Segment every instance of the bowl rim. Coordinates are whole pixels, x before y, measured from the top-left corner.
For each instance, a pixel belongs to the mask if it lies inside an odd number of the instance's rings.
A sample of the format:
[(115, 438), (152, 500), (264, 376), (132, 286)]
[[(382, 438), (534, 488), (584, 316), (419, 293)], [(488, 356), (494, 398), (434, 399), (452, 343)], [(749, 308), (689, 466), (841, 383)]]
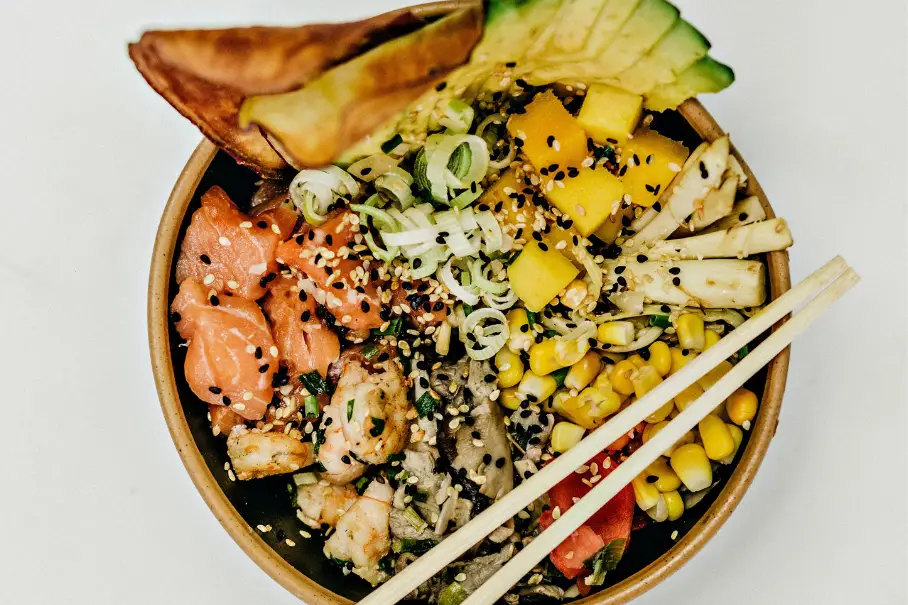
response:
[[(162, 215), (155, 241), (149, 277), (148, 298), (148, 334), (153, 374), (162, 409), (170, 434), (186, 469), (204, 501), (227, 532), (247, 555), (265, 572), (291, 593), (310, 605), (347, 605), (351, 601), (321, 586), (288, 563), (261, 538), (232, 505), (208, 468), (190, 430), (179, 397), (170, 350), (168, 318), (169, 314), (169, 287), (176, 244), (185, 213), (205, 173), (219, 149), (210, 141), (204, 138), (193, 152), (174, 186)], [(770, 362), (760, 408), (744, 453), (716, 500), (684, 537), (649, 565), (618, 584), (576, 602), (583, 605), (622, 605), (637, 597), (668, 577), (694, 556), (720, 528), (734, 510), (753, 480), (776, 430), (788, 372), (790, 350), (786, 348)], [(725, 134), (705, 108), (693, 98), (681, 105), (679, 111), (701, 138), (710, 142)], [(771, 297), (775, 299), (790, 288), (788, 252), (768, 253), (767, 260)], [(748, 179), (748, 192), (759, 198), (769, 218), (775, 215), (761, 187), (740, 154), (731, 147)], [(440, 8), (447, 9), (452, 3), (439, 3)]]

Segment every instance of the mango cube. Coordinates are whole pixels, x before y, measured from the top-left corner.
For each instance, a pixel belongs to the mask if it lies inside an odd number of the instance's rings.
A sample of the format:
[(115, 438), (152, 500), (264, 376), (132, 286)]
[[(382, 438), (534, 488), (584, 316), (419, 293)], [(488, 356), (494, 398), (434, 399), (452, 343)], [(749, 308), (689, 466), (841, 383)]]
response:
[(573, 230), (584, 236), (588, 236), (598, 229), (612, 213), (613, 209), (620, 208), (620, 202), (626, 189), (619, 179), (604, 169), (582, 168), (574, 178), (568, 177), (561, 181), (554, 182), (554, 186), (546, 194), (547, 198), (564, 214), (573, 220)]
[(499, 208), (495, 213), (502, 226), (511, 226), (514, 233), (518, 228), (523, 228), (522, 236), (526, 239), (530, 239), (536, 209), (529, 195), (525, 196), (525, 201), (518, 206), (518, 201), (510, 195), (514, 192), (521, 192), (526, 186), (514, 169), (509, 169), (501, 174), (500, 178), (484, 191), (478, 203), (487, 205), (491, 208)]
[(690, 152), (680, 143), (649, 130), (636, 134), (622, 145), (619, 175), (633, 204), (647, 207), (652, 206), (669, 186), (674, 177), (680, 171)]
[(536, 96), (532, 102), (527, 106), (524, 114), (512, 115), (507, 126), (510, 136), (523, 142), (521, 149), (538, 171), (556, 163), (562, 170), (572, 166), (579, 166), (587, 155), (587, 136), (574, 117), (567, 111), (558, 97), (550, 90)]
[(603, 144), (625, 141), (634, 130), (641, 118), (643, 100), (641, 96), (616, 88), (606, 85), (594, 84), (589, 88), (577, 119), (583, 129), (596, 141)]
[(557, 250), (543, 243), (530, 241), (507, 269), (508, 278), (514, 292), (525, 304), (528, 311), (539, 312), (563, 289), (579, 274), (579, 270)]

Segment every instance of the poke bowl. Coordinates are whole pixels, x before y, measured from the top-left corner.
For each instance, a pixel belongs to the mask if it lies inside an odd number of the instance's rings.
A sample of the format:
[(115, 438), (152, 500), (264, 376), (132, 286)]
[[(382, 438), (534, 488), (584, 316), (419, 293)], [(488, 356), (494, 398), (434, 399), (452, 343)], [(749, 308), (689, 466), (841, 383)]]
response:
[[(253, 170), (207, 138), (199, 144), (176, 183), (162, 216), (152, 258), (148, 298), (149, 338), (154, 375), (165, 420), (186, 469), (209, 508), (239, 546), (261, 568), (294, 595), (310, 605), (323, 605), (356, 602), (369, 593), (371, 584), (350, 572), (352, 567), (324, 555), (325, 539), (300, 511), (297, 490), (310, 484), (312, 473), (325, 473), (325, 467), (298, 466), (274, 472), (242, 467), (243, 459), (229, 454), (224, 438), (205, 400), (192, 385), (198, 379), (187, 373), (192, 338), (179, 328), (185, 317), (174, 317), (174, 304), (188, 270), (180, 265), (182, 248), (197, 236), (193, 231), (194, 216), (208, 203), (202, 197), (216, 187), (254, 222), (268, 191), (260, 171)], [(755, 414), (747, 420), (731, 455), (721, 464), (712, 459), (714, 474), (707, 487), (684, 501), (683, 514), (670, 520), (651, 511), (649, 517), (639, 506), (640, 494), (634, 493), (633, 532), (619, 564), (586, 596), (565, 589), (571, 583), (560, 577), (550, 592), (528, 589), (548, 582), (548, 573), (558, 577), (558, 570), (546, 563), (546, 580), (523, 587), (522, 602), (571, 602), (614, 605), (628, 602), (671, 575), (699, 551), (731, 515), (753, 479), (776, 430), (788, 368), (788, 350), (784, 351), (745, 386), (760, 402)], [(646, 128), (691, 150), (725, 139), (724, 132), (699, 102), (689, 98), (673, 109), (645, 113)], [(745, 256), (759, 259), (765, 269), (766, 302), (776, 298), (790, 288), (787, 251), (781, 249)], [(776, 217), (762, 189), (738, 152), (730, 146), (727, 157), (734, 158), (740, 176), (734, 199), (757, 204), (766, 222)], [(319, 387), (302, 382), (302, 394), (316, 409), (315, 431), (324, 427), (325, 400), (315, 398)], [(376, 343), (376, 351), (384, 352), (388, 343), (380, 337), (388, 329), (386, 317), (367, 342), (348, 345), (354, 356)], [(418, 14), (429, 16), (448, 15), (470, 3), (440, 3), (417, 8)], [(222, 301), (237, 298), (244, 285), (226, 286), (216, 294), (206, 293), (207, 305), (225, 306)], [(337, 374), (357, 361), (341, 352), (341, 369), (322, 373), (331, 388), (339, 389)], [(553, 421), (584, 427), (583, 422), (553, 406)], [(277, 204), (272, 193), (267, 210), (283, 208), (289, 194), (282, 194)], [(500, 401), (504, 416), (520, 413), (522, 400), (510, 408)], [(292, 234), (306, 234), (305, 218), (301, 216)], [(283, 358), (285, 345), (276, 333), (275, 342)], [(418, 326), (415, 335), (425, 336), (427, 324)], [(530, 467), (518, 466), (513, 482)], [(265, 302), (265, 311), (272, 322), (275, 314)], [(599, 351), (604, 355), (609, 349), (598, 339)], [(279, 223), (271, 213), (268, 230)], [(293, 294), (305, 298), (305, 290), (293, 289)], [(622, 160), (616, 160), (613, 172), (619, 173)], [(246, 420), (253, 433), (261, 428)], [(534, 360), (524, 356), (528, 371)], [(501, 363), (492, 370), (501, 377)], [(529, 102), (522, 111), (533, 114)], [(264, 355), (256, 350), (254, 355), (261, 362)], [(519, 383), (499, 390), (519, 389)], [(546, 89), (541, 87), (534, 94), (543, 94)], [(475, 554), (492, 556), (487, 550)], [(672, 334), (677, 326), (673, 315)], [(567, 296), (562, 286), (559, 296)]]

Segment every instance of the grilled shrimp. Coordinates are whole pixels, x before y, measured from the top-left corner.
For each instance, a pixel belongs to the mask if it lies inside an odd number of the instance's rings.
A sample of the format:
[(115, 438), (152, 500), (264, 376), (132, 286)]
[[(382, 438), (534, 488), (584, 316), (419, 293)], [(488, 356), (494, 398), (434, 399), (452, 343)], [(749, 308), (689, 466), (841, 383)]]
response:
[(366, 469), (364, 464), (350, 456), (350, 445), (345, 436), (341, 419), (343, 415), (339, 407), (333, 404), (325, 407), (321, 425), (324, 436), (317, 455), (318, 460), (326, 470), (320, 475), (332, 484), (343, 485), (351, 482), (362, 476)]
[(336, 390), (332, 398), (332, 406), (336, 406), (341, 412), (343, 431), (352, 452), (361, 460), (370, 464), (386, 463), (388, 455), (398, 453), (406, 446), (409, 436), (407, 413), (413, 409), (407, 398), (407, 389), (404, 376), (399, 366), (390, 360), (374, 364), (370, 363), (360, 352), (353, 350), (341, 357), (341, 371)]
[(386, 555), (390, 548), (389, 522), (393, 489), (383, 479), (377, 478), (369, 484), (362, 496), (358, 498), (351, 508), (340, 517), (335, 531), (326, 542), (323, 553), (327, 556), (338, 560), (353, 562), (353, 572), (374, 586), (386, 578), (387, 574), (378, 569), (379, 560)]
[(298, 517), (306, 524), (315, 529), (320, 529), (324, 524), (334, 528), (341, 516), (352, 507), (358, 497), (357, 493), (353, 485), (337, 486), (321, 481), (313, 484), (299, 486), (297, 496), (297, 505), (300, 510)]
[(238, 480), (245, 480), (293, 472), (312, 464), (314, 460), (312, 443), (302, 442), (286, 434), (275, 432), (264, 433), (235, 428), (228, 438), (227, 445), (228, 453)]

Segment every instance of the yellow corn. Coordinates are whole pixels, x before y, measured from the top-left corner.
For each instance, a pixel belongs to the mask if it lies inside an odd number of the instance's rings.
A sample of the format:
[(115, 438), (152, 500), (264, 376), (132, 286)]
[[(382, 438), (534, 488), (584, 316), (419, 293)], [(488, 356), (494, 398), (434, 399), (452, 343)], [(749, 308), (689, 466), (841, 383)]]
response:
[(522, 402), (517, 395), (517, 388), (512, 387), (504, 389), (501, 392), (498, 399), (499, 404), (510, 410), (515, 410), (519, 409)]
[(652, 414), (644, 419), (649, 423), (657, 423), (663, 421), (670, 416), (674, 408), (674, 400), (670, 400), (659, 408)]
[(583, 339), (566, 340), (558, 339), (553, 339), (555, 343), (554, 353), (555, 361), (562, 367), (570, 366), (580, 361), (590, 348), (589, 339)]
[(572, 309), (578, 309), (582, 304), (588, 293), (588, 287), (584, 281), (574, 279), (565, 289), (565, 291), (560, 298), (561, 303)]
[(555, 352), (557, 341), (553, 339), (548, 339), (533, 345), (529, 350), (530, 362), (529, 360), (530, 369), (536, 374), (541, 376), (546, 375), (562, 367), (556, 360)]
[(741, 428), (733, 424), (726, 424), (727, 427), (731, 435), (735, 445), (734, 450), (729, 456), (721, 460), (720, 459), (720, 464), (727, 465), (732, 463), (743, 441), (743, 432)]
[(656, 505), (660, 498), (660, 493), (654, 485), (648, 482), (646, 473), (644, 472), (633, 479), (632, 484), (637, 504), (644, 511), (648, 510)]
[(666, 502), (662, 494), (660, 494), (655, 505), (649, 509), (645, 511), (648, 516), (656, 522), (662, 523), (668, 519), (668, 510)]
[(524, 365), (518, 354), (515, 353), (506, 348), (502, 348), (495, 356), (495, 364), (498, 370), (498, 384), (499, 388), (508, 388), (518, 385), (524, 373)]
[(750, 423), (756, 415), (758, 403), (757, 396), (752, 392), (747, 389), (740, 388), (729, 396), (726, 402), (726, 409), (729, 419), (737, 425), (745, 426), (745, 422)]
[(629, 321), (614, 321), (600, 324), (597, 330), (597, 339), (601, 342), (606, 344), (622, 346), (630, 344), (634, 340), (635, 332), (634, 324)]
[(648, 350), (650, 355), (648, 363), (657, 369), (661, 377), (667, 376), (671, 369), (671, 360), (670, 347), (664, 342), (658, 341), (649, 346)]
[(722, 362), (698, 380), (697, 383), (705, 392), (711, 387), (734, 367), (728, 360), (723, 360)]
[(717, 415), (710, 414), (698, 423), (698, 429), (702, 443), (708, 457), (712, 460), (721, 460), (734, 453), (734, 441), (725, 423)]
[[(637, 373), (631, 378), (634, 388), (636, 397), (639, 399), (661, 383), (662, 379), (654, 366), (646, 365), (638, 369)], [(659, 422), (667, 418), (674, 408), (674, 402), (670, 399), (651, 415), (646, 418), (646, 421), (652, 423)]]
[(610, 360), (612, 365), (616, 364), (624, 359), (626, 357), (622, 354), (605, 351), (603, 353), (603, 357)]
[(572, 365), (565, 378), (564, 386), (570, 389), (575, 389), (579, 391), (589, 385), (597, 376), (602, 368), (602, 364), (600, 356), (594, 352), (587, 352), (581, 360)]
[(631, 377), (638, 371), (636, 366), (631, 360), (624, 360), (617, 363), (609, 375), (609, 379), (614, 390), (619, 393), (627, 395), (633, 394), (635, 390)]
[(675, 323), (675, 329), (681, 348), (697, 351), (704, 351), (705, 343), (705, 328), (703, 320), (698, 314), (692, 313), (684, 313), (678, 317)]
[(711, 329), (707, 329), (705, 333), (705, 341), (704, 350), (708, 349), (715, 344), (721, 339), (721, 335), (717, 332)]
[(566, 417), (564, 410), (564, 401), (571, 398), (571, 396), (568, 390), (560, 390), (553, 395), (546, 403), (544, 406), (545, 412), (554, 412)]
[(681, 480), (671, 468), (666, 460), (660, 457), (647, 468), (646, 473), (648, 478), (655, 477), (655, 481), (649, 479), (658, 490), (663, 493), (677, 490), (681, 485)]
[(585, 428), (569, 422), (558, 422), (553, 429), (551, 437), (551, 445), (553, 450), (557, 452), (564, 453), (580, 442), (585, 432)]
[(569, 398), (563, 401), (562, 405), (565, 417), (585, 428), (592, 429), (600, 425), (606, 417), (617, 412), (621, 405), (621, 401), (617, 394), (610, 390), (604, 390), (593, 387), (587, 387), (578, 396)]
[(697, 356), (694, 352), (687, 351), (687, 355), (681, 348), (674, 347), (670, 349), (671, 357), (671, 366), (670, 375), (675, 373), (685, 366)]
[(668, 511), (668, 521), (674, 521), (680, 518), (683, 514), (685, 509), (684, 506), (683, 499), (677, 491), (672, 491), (662, 494), (664, 500)]
[[(670, 423), (667, 420), (653, 424), (647, 424), (644, 429), (642, 435), (643, 444), (647, 442), (666, 426)], [(680, 446), (686, 444), (695, 442), (695, 437), (692, 431), (688, 431), (678, 441), (663, 452), (663, 456), (671, 456), (675, 449)]]
[(695, 443), (689, 443), (676, 448), (672, 454), (670, 460), (671, 467), (679, 477), (687, 489), (693, 492), (708, 488), (712, 483), (712, 470), (709, 459), (703, 447)]
[(518, 387), (518, 392), (530, 397), (534, 397), (536, 402), (541, 402), (553, 395), (557, 388), (557, 384), (554, 378), (550, 376), (540, 376), (531, 371), (525, 373), (520, 382)]
[(517, 353), (521, 351), (528, 351), (534, 340), (534, 335), (530, 327), (526, 310), (522, 308), (515, 308), (508, 312), (506, 317), (508, 321), (509, 334), (507, 346), (512, 352)]
[(637, 368), (641, 368), (647, 364), (647, 362), (639, 353), (635, 353), (626, 358), (627, 360), (633, 363)]
[(679, 411), (685, 411), (698, 397), (704, 393), (703, 389), (696, 383), (694, 383), (679, 393), (674, 399), (675, 404)]

